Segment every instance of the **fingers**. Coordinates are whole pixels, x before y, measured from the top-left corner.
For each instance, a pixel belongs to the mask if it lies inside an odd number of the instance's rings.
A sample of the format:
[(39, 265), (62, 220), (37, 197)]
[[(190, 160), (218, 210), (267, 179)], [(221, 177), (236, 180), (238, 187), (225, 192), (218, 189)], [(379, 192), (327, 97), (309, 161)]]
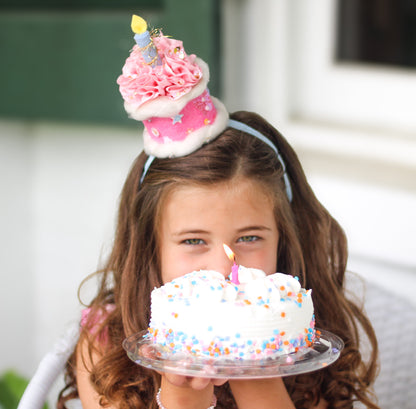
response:
[(154, 359), (155, 357), (155, 351), (153, 347), (153, 346), (148, 345), (144, 345), (140, 347), (140, 354), (146, 358)]
[(229, 380), (225, 379), (215, 379), (200, 377), (192, 377), (186, 376), (167, 373), (161, 374), (165, 377), (168, 382), (176, 386), (183, 387), (189, 386), (193, 389), (197, 390), (201, 390), (206, 388), (210, 384), (217, 386), (221, 386)]
[(198, 390), (202, 390), (206, 388), (211, 382), (211, 380), (210, 378), (206, 378), (194, 377), (192, 378), (187, 378), (189, 385), (192, 389)]
[(228, 379), (211, 379), (212, 384), (215, 386), (220, 386), (226, 383), (227, 381), (228, 383)]
[(167, 381), (173, 385), (178, 386), (186, 386), (188, 382), (187, 377), (182, 375), (178, 375), (167, 373), (161, 373), (166, 379)]

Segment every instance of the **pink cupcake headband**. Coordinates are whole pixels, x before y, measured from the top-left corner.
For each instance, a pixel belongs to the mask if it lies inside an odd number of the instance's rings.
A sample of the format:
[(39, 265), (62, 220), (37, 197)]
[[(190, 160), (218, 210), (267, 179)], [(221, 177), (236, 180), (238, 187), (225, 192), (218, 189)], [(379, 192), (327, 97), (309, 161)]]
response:
[(238, 121), (229, 120), (228, 112), (222, 102), (210, 95), (207, 85), (209, 80), (209, 69), (206, 63), (194, 55), (187, 55), (181, 41), (166, 37), (159, 33), (153, 36), (147, 29), (147, 23), (141, 17), (133, 16), (131, 25), (136, 43), (130, 53), (117, 80), (124, 102), (125, 110), (131, 118), (143, 122), (144, 126), (143, 136), (144, 150), (149, 156), (144, 168), (141, 181), (142, 181), (155, 157), (162, 158), (186, 156), (217, 137), (229, 126), (246, 132), (264, 141), (275, 151), (284, 169), (284, 176), (288, 197), (291, 201), (292, 193), (284, 162), (276, 147), (258, 131)]

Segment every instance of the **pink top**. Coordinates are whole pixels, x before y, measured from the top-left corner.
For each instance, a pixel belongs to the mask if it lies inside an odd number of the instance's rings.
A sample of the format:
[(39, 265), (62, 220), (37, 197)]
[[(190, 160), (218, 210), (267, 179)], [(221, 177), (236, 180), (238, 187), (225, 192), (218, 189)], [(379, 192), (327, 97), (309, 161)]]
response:
[[(107, 317), (115, 310), (116, 306), (113, 304), (107, 304), (100, 308), (87, 308), (82, 311), (81, 320), (81, 327), (88, 330), (90, 334), (96, 335), (99, 330), (101, 326)], [(99, 343), (108, 343), (108, 328), (104, 328), (98, 336)]]

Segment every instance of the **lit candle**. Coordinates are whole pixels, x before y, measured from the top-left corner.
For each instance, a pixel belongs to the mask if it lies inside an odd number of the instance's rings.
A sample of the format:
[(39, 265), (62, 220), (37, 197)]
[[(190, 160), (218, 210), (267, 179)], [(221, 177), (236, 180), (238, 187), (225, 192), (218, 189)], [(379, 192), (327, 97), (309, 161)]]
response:
[(236, 263), (235, 259), (235, 255), (231, 248), (229, 247), (225, 244), (223, 244), (224, 250), (230, 260), (234, 262), (233, 263), (231, 271), (231, 282), (234, 284), (239, 285), (240, 283), (238, 277), (238, 270), (239, 266)]
[(144, 59), (147, 64), (153, 67), (161, 64), (161, 60), (159, 56), (156, 48), (153, 43), (152, 39), (148, 30), (147, 29), (147, 24), (145, 20), (137, 15), (133, 15), (131, 25), (132, 30), (135, 34), (134, 38), (136, 42), (140, 49), (142, 55)]

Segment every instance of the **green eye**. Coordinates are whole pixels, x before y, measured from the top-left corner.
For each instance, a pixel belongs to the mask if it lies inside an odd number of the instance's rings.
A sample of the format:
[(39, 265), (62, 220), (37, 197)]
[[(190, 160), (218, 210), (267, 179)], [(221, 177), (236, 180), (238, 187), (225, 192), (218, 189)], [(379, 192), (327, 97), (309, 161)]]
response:
[(239, 242), (250, 242), (258, 240), (260, 238), (257, 236), (252, 235), (248, 236), (243, 236), (238, 239)]
[(186, 245), (187, 244), (192, 245), (197, 245), (204, 244), (204, 241), (202, 239), (198, 239), (194, 238), (196, 239), (188, 239), (184, 241)]

